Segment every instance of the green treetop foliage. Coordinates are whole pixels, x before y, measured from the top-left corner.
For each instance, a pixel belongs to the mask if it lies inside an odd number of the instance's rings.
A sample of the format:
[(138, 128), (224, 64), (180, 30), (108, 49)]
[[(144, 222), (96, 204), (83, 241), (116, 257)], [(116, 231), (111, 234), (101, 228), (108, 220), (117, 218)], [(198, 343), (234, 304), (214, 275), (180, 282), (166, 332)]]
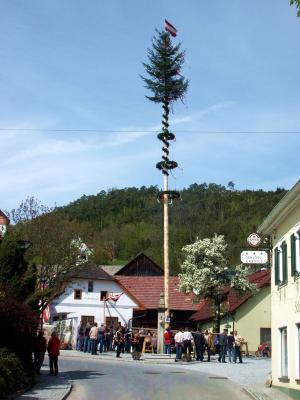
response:
[(152, 47), (147, 51), (149, 63), (143, 63), (146, 71), (149, 77), (141, 77), (145, 83), (145, 87), (152, 93), (152, 96), (145, 96), (151, 101), (158, 103), (162, 103), (166, 99), (171, 103), (178, 99), (182, 99), (188, 87), (188, 82), (180, 73), (184, 60), (185, 52), (180, 50), (181, 44), (173, 45), (172, 43), (170, 34), (168, 32), (156, 30), (157, 35), (153, 38)]
[(256, 285), (250, 283), (247, 277), (249, 274), (249, 269), (242, 265), (239, 265), (235, 267), (229, 266), (226, 257), (226, 253), (227, 245), (222, 235), (215, 235), (212, 238), (198, 239), (193, 243), (183, 247), (184, 260), (181, 266), (181, 273), (179, 274), (180, 284), (180, 290), (185, 293), (193, 292), (197, 295), (198, 299), (210, 299), (214, 305), (213, 309), (217, 323), (216, 328), (218, 333), (220, 330), (220, 321), (221, 315), (220, 305), (226, 298), (224, 289), (229, 286), (235, 292), (239, 295), (256, 291)]
[[(211, 237), (216, 233), (224, 236), (228, 246), (226, 252), (230, 264), (235, 265), (239, 263), (241, 249), (248, 248), (246, 240), (248, 236), (262, 221), (284, 195), (286, 191), (280, 188), (274, 191), (252, 190), (236, 190), (232, 181), (228, 187), (212, 183), (195, 183), (180, 191), (182, 201), (175, 204), (170, 208), (170, 240), (172, 244), (170, 251), (170, 265), (172, 274), (177, 274), (182, 261), (182, 247), (195, 241), (197, 237)], [(56, 211), (63, 218), (79, 222), (80, 227), (84, 226), (86, 234), (83, 238), (91, 247), (96, 248), (103, 262), (112, 261), (116, 263), (120, 260), (130, 260), (140, 252), (144, 252), (159, 264), (163, 266), (163, 255), (161, 243), (162, 237), (162, 205), (157, 202), (156, 195), (160, 192), (157, 186), (144, 187), (137, 188), (112, 189), (108, 191), (102, 191), (95, 195), (85, 196)]]
[(14, 235), (12, 232), (8, 232), (0, 242), (0, 291), (11, 297), (21, 301), (27, 301), (34, 292), (36, 283), (36, 271), (35, 266), (31, 266), (26, 260), (24, 256), (24, 250), (18, 235)]
[(300, 16), (300, 0), (290, 0), (290, 5), (294, 5), (295, 3), (297, 10), (298, 8), (297, 15), (299, 18)]

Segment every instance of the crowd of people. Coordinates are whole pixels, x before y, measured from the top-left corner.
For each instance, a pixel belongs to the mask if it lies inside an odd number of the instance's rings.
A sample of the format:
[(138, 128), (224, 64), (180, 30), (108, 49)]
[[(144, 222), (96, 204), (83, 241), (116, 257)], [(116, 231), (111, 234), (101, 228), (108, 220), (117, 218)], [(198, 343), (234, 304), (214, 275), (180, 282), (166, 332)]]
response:
[(108, 351), (116, 351), (116, 356), (121, 358), (121, 353), (130, 353), (141, 352), (143, 349), (144, 342), (152, 347), (155, 353), (156, 352), (157, 346), (157, 342), (156, 333), (146, 329), (134, 330), (129, 329), (126, 324), (122, 325), (120, 321), (117, 327), (107, 327), (101, 324), (99, 328), (95, 321), (93, 324), (88, 323), (85, 325), (81, 324), (78, 328), (76, 350), (93, 354), (102, 353)]
[[(237, 362), (242, 363), (241, 346), (244, 340), (236, 331), (229, 332), (225, 329), (219, 334), (213, 333), (207, 330), (203, 332), (200, 328), (192, 332), (191, 328), (180, 329), (174, 332), (170, 328), (166, 328), (164, 335), (164, 353), (169, 355), (176, 351), (175, 361), (183, 359), (190, 360), (193, 354), (197, 361), (204, 361), (206, 354), (206, 361), (210, 362), (212, 351), (218, 354), (218, 361), (225, 363), (226, 361), (225, 357), (228, 356), (228, 361), (235, 363)], [(136, 354), (146, 350), (157, 353), (157, 336), (156, 331), (144, 329), (145, 328), (130, 330), (126, 324), (122, 325), (120, 321), (117, 327), (107, 327), (102, 324), (98, 327), (97, 323), (89, 323), (80, 325), (77, 332), (77, 350), (94, 354), (110, 351), (116, 351), (116, 357), (120, 358), (122, 353), (131, 353)]]

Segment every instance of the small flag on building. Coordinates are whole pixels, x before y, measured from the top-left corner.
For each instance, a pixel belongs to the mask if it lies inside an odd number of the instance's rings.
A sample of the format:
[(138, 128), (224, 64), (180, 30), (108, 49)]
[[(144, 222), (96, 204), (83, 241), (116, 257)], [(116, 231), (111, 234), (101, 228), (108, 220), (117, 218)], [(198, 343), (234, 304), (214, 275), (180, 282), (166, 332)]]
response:
[(110, 294), (107, 300), (113, 301), (115, 302), (121, 297), (123, 293), (118, 294), (110, 293)]
[(166, 19), (165, 22), (165, 30), (170, 33), (173, 37), (176, 37), (177, 33), (177, 29), (169, 22)]

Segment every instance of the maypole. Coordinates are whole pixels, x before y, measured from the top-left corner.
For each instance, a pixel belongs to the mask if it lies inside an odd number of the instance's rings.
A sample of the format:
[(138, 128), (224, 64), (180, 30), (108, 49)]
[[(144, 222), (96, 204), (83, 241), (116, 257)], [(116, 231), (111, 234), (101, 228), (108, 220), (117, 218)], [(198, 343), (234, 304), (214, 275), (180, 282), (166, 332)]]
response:
[(142, 77), (146, 88), (152, 92), (154, 96), (145, 96), (151, 101), (158, 103), (162, 103), (163, 112), (162, 119), (162, 129), (157, 137), (163, 143), (162, 152), (163, 150), (162, 160), (156, 164), (156, 168), (160, 170), (164, 177), (164, 182), (163, 191), (158, 194), (158, 200), (163, 203), (164, 217), (164, 243), (163, 247), (164, 251), (164, 287), (165, 317), (166, 325), (168, 325), (170, 320), (169, 289), (169, 277), (170, 273), (169, 262), (169, 204), (173, 204), (173, 200), (180, 200), (180, 195), (178, 191), (169, 190), (169, 171), (176, 168), (178, 166), (177, 162), (169, 159), (169, 142), (175, 139), (175, 134), (169, 131), (169, 121), (170, 105), (178, 99), (183, 99), (188, 87), (188, 81), (180, 74), (181, 68), (184, 62), (184, 52), (180, 50), (180, 44), (173, 45), (170, 37), (177, 37), (177, 29), (165, 19), (165, 31), (156, 31), (157, 35), (153, 38), (152, 48), (148, 50), (148, 54), (149, 64), (143, 63), (149, 78)]

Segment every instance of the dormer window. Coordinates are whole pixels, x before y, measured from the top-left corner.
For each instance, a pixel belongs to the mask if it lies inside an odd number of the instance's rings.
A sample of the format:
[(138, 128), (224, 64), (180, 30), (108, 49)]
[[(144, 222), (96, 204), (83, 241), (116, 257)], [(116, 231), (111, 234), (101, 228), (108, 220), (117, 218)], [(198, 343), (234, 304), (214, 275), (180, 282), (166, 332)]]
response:
[(94, 291), (94, 282), (92, 281), (88, 281), (88, 292), (90, 292), (90, 293)]

